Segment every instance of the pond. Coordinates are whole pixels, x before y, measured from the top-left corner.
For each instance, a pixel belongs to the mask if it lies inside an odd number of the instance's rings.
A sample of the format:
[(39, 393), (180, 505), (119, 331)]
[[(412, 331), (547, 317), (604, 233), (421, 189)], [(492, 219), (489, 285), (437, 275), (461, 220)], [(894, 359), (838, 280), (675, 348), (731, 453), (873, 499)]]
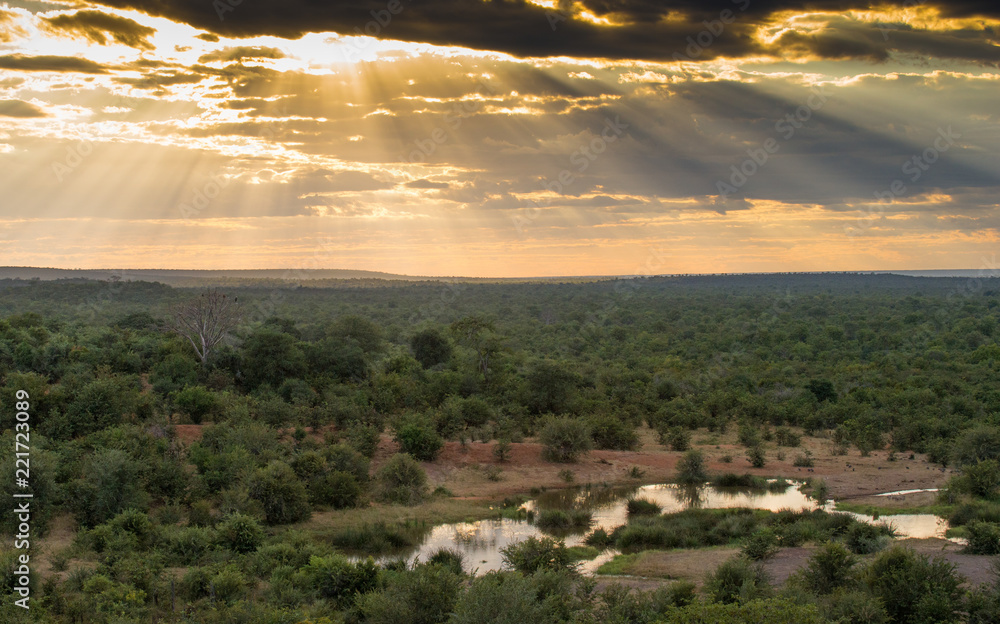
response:
[[(583, 510), (592, 513), (592, 521), (589, 527), (557, 534), (569, 546), (582, 545), (585, 535), (599, 527), (609, 531), (627, 522), (626, 504), (630, 498), (642, 498), (653, 501), (662, 507), (665, 514), (692, 508), (716, 509), (727, 508), (749, 508), (776, 511), (787, 508), (796, 511), (819, 508), (818, 504), (800, 491), (802, 483), (793, 483), (775, 491), (723, 488), (706, 485), (699, 487), (684, 487), (673, 484), (661, 484), (627, 488), (617, 487), (597, 487), (575, 488), (544, 492), (524, 505), (525, 510), (537, 513), (548, 510)], [(439, 525), (432, 528), (417, 548), (397, 554), (411, 562), (418, 558), (423, 561), (442, 547), (464, 553), (467, 570), (481, 574), (502, 568), (501, 549), (528, 538), (552, 535), (526, 520), (499, 519), (474, 522)], [(892, 524), (901, 538), (943, 537), (947, 526), (945, 521), (929, 514), (885, 516), (876, 521)], [(581, 562), (583, 573), (594, 573), (598, 567), (618, 553), (607, 549), (595, 560)], [(869, 515), (851, 514), (859, 520), (873, 522)], [(822, 508), (832, 511), (833, 501), (828, 501)]]

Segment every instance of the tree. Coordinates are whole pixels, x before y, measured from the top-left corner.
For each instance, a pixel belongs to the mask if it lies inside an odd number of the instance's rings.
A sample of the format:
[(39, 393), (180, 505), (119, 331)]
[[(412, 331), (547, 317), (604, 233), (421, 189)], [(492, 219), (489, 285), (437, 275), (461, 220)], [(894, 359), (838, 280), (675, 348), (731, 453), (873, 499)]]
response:
[(708, 477), (705, 465), (705, 461), (703, 453), (698, 450), (693, 449), (686, 452), (682, 458), (678, 461), (677, 468), (677, 482), (686, 485), (699, 485), (707, 481)]
[(577, 460), (580, 455), (590, 450), (593, 445), (590, 429), (582, 419), (562, 418), (553, 418), (546, 423), (539, 436), (540, 442), (544, 445), (543, 456), (550, 461), (569, 463)]
[(495, 330), (493, 323), (476, 316), (468, 316), (452, 324), (450, 328), (460, 344), (475, 351), (479, 371), (482, 375), (485, 383), (489, 383), (490, 364), (493, 358), (500, 352), (501, 346), (499, 340), (494, 334)]
[(240, 322), (242, 312), (237, 302), (237, 297), (231, 298), (215, 289), (209, 289), (196, 299), (176, 306), (172, 309), (168, 327), (172, 331), (187, 339), (195, 350), (203, 366), (207, 366), (208, 360), (212, 352)]
[(257, 470), (250, 479), (249, 490), (250, 497), (260, 503), (264, 512), (264, 521), (270, 525), (274, 525), (292, 523), (307, 519), (312, 514), (305, 485), (297, 478), (293, 470), (285, 463), (275, 460), (265, 467)]
[(452, 347), (449, 341), (435, 328), (430, 328), (417, 333), (411, 339), (410, 344), (415, 358), (425, 369), (448, 361), (452, 354)]
[(307, 367), (305, 356), (298, 347), (294, 338), (288, 334), (271, 330), (261, 330), (250, 336), (243, 345), (244, 372), (247, 386), (253, 389), (267, 382), (274, 388), (279, 387), (286, 379), (299, 377), (306, 373)]
[(426, 474), (419, 464), (410, 456), (404, 453), (398, 453), (390, 458), (376, 473), (376, 480), (378, 484), (377, 497), (384, 502), (412, 505), (420, 502), (424, 497), (427, 487), (427, 478)]

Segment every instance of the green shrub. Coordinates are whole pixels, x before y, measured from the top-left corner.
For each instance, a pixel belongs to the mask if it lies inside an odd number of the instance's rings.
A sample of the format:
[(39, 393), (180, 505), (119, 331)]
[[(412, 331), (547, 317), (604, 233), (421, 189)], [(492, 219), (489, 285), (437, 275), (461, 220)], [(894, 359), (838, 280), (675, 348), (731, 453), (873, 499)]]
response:
[(447, 621), (456, 604), (460, 592), (461, 577), (447, 567), (436, 565), (423, 565), (408, 571), (387, 574), (386, 588), (382, 591), (363, 594), (356, 599), (355, 609), (367, 624), (442, 624)]
[(362, 489), (353, 474), (340, 471), (334, 471), (327, 474), (318, 476), (310, 481), (309, 486), (310, 500), (314, 503), (322, 505), (328, 505), (336, 509), (343, 509), (357, 507), (362, 493)]
[(723, 563), (706, 577), (705, 591), (715, 602), (744, 604), (754, 600), (770, 597), (772, 590), (768, 576), (762, 566), (743, 557), (735, 557)]
[(759, 561), (771, 558), (778, 551), (778, 535), (771, 529), (766, 527), (756, 531), (745, 539), (741, 551), (746, 558), (755, 561)]
[(827, 542), (819, 547), (810, 558), (808, 563), (802, 574), (803, 581), (810, 590), (818, 594), (828, 594), (849, 584), (852, 580), (857, 558), (841, 544), (837, 542)]
[(654, 502), (646, 499), (640, 499), (632, 498), (627, 501), (626, 508), (628, 516), (647, 515), (658, 515), (662, 512), (662, 507)]
[(294, 523), (307, 519), (311, 514), (306, 487), (297, 477), (292, 469), (283, 462), (275, 460), (265, 467), (254, 472), (249, 481), (248, 493), (250, 498), (258, 502), (263, 510), (264, 522), (270, 525)]
[(898, 546), (879, 554), (865, 570), (862, 578), (870, 593), (881, 600), (892, 622), (904, 622), (916, 624), (930, 624), (956, 621), (956, 614), (962, 602), (961, 578), (954, 573), (954, 566), (942, 559), (932, 560), (928, 557)]
[(369, 458), (373, 457), (378, 447), (380, 440), (381, 429), (377, 426), (372, 424), (358, 423), (353, 423), (347, 428), (346, 433), (347, 442), (352, 448), (360, 453), (364, 456)]
[(442, 547), (436, 551), (428, 558), (427, 563), (430, 564), (443, 566), (458, 575), (464, 574), (464, 554), (459, 551)]
[(524, 624), (558, 621), (553, 618), (554, 609), (548, 602), (538, 599), (538, 588), (532, 578), (515, 572), (500, 572), (494, 571), (474, 579), (468, 589), (460, 595), (449, 624)]
[(312, 556), (304, 571), (311, 587), (320, 597), (331, 601), (338, 608), (344, 608), (351, 605), (358, 595), (374, 591), (378, 588), (380, 573), (378, 567), (371, 558), (353, 563), (341, 555), (334, 554), (324, 557)]
[(708, 476), (703, 453), (697, 450), (689, 450), (682, 456), (677, 465), (677, 473), (676, 482), (688, 485), (698, 485), (702, 484), (708, 480)]
[(378, 499), (384, 502), (412, 505), (417, 504), (422, 501), (426, 494), (427, 484), (427, 477), (422, 467), (409, 455), (400, 453), (393, 456), (376, 472), (377, 490)]
[(395, 431), (395, 440), (400, 446), (401, 452), (406, 453), (421, 461), (433, 461), (443, 446), (444, 442), (431, 421), (423, 416), (411, 416), (401, 420), (397, 425)]
[(331, 544), (340, 548), (358, 553), (375, 555), (387, 553), (414, 546), (418, 543), (414, 536), (412, 531), (398, 524), (390, 525), (384, 522), (379, 522), (372, 524), (364, 524), (359, 527), (352, 527), (338, 530), (329, 537)]
[(252, 517), (236, 513), (226, 518), (218, 527), (218, 538), (223, 546), (235, 553), (247, 553), (256, 551), (262, 543), (264, 538), (264, 532), (258, 521)]
[(203, 386), (187, 386), (173, 396), (173, 402), (181, 412), (187, 415), (193, 423), (200, 424), (205, 418), (210, 417), (218, 413), (220, 409), (220, 404), (216, 395)]
[(766, 463), (766, 455), (762, 446), (760, 445), (754, 445), (747, 449), (746, 453), (747, 457), (750, 462), (752, 467), (757, 468), (763, 468)]
[(586, 529), (590, 525), (592, 517), (592, 513), (581, 510), (572, 510), (568, 511), (558, 510), (541, 510), (536, 516), (535, 523), (540, 529), (548, 531), (556, 531), (574, 529)]
[(639, 446), (639, 438), (634, 426), (614, 415), (598, 415), (589, 419), (589, 425), (595, 448), (611, 450), (633, 450)]
[(575, 461), (583, 454), (590, 450), (593, 445), (590, 430), (585, 422), (579, 419), (567, 418), (552, 418), (547, 421), (539, 436), (539, 440), (544, 446), (543, 457), (549, 461), (566, 463)]
[(804, 467), (808, 468), (814, 466), (814, 462), (811, 456), (807, 454), (801, 454), (796, 456), (793, 462), (793, 467)]
[(968, 543), (964, 549), (965, 553), (980, 555), (1000, 555), (1000, 524), (984, 522), (974, 521), (966, 525)]
[(680, 426), (673, 426), (658, 432), (660, 443), (671, 448), (674, 451), (681, 452), (689, 450), (691, 445), (691, 435), (690, 431)]
[(837, 622), (845, 624), (888, 624), (890, 620), (885, 608), (879, 599), (864, 591), (837, 591), (825, 601), (824, 615), (832, 622)]
[(574, 569), (572, 559), (563, 542), (546, 537), (540, 538), (530, 537), (525, 540), (510, 545), (500, 550), (504, 564), (510, 568), (525, 574), (530, 574), (542, 569), (555, 570)]
[(774, 437), (776, 442), (779, 446), (790, 447), (798, 447), (801, 443), (801, 436), (786, 427), (778, 427), (775, 431)]
[(844, 538), (844, 543), (853, 554), (870, 554), (878, 552), (886, 548), (892, 539), (894, 532), (892, 528), (884, 524), (871, 524), (864, 522), (856, 522), (848, 528)]

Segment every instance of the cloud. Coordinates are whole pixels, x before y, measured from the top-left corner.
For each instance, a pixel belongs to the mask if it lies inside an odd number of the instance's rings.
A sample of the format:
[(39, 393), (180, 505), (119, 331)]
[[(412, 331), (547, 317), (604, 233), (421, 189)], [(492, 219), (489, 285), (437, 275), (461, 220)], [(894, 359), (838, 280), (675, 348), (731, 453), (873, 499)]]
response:
[(407, 182), (404, 186), (408, 188), (423, 189), (446, 189), (450, 188), (450, 184), (446, 182), (436, 182), (425, 179), (420, 179)]
[(198, 60), (201, 64), (216, 61), (237, 62), (241, 62), (246, 59), (280, 59), (286, 56), (281, 50), (272, 47), (254, 46), (241, 46), (237, 47), (227, 47), (201, 56)]
[(107, 45), (112, 41), (135, 48), (148, 50), (154, 47), (148, 38), (156, 33), (155, 29), (144, 25), (127, 18), (92, 10), (83, 10), (72, 14), (64, 14), (42, 20), (50, 30), (80, 36), (100, 45)]
[[(693, 0), (660, 2), (653, 0), (582, 0), (559, 3), (558, 10), (523, 1), (473, 2), (458, 0), (440, 0), (387, 2), (382, 0), (348, 3), (321, 2), (316, 0), (264, 0), (251, 4), (186, 0), (167, 3), (156, 0), (101, 0), (102, 4), (168, 17), (219, 34), (234, 37), (271, 35), (292, 39), (314, 32), (334, 32), (345, 35), (367, 34), (383, 38), (503, 52), (518, 56), (667, 60), (683, 59), (689, 50), (697, 50), (693, 60), (760, 55), (776, 50), (756, 37), (757, 28), (788, 12), (841, 14), (851, 9), (871, 10), (870, 0)], [(891, 44), (843, 32), (827, 36), (802, 34), (788, 38), (798, 46), (834, 58), (879, 58)], [(938, 10), (949, 18), (1000, 17), (1000, 7), (994, 3), (972, 1), (952, 3), (936, 0), (918, 4)], [(914, 7), (913, 0), (898, 0), (879, 7)], [(697, 48), (688, 47), (701, 36), (703, 44)], [(990, 38), (988, 31), (976, 34), (977, 38)], [(389, 12), (390, 4), (399, 10)]]
[(4, 69), (24, 71), (35, 71), (98, 74), (108, 73), (108, 68), (96, 62), (76, 57), (44, 55), (40, 56), (28, 56), (21, 54), (0, 56), (0, 69)]
[(34, 104), (20, 100), (0, 100), (0, 116), (19, 118), (36, 118), (48, 116), (43, 110)]

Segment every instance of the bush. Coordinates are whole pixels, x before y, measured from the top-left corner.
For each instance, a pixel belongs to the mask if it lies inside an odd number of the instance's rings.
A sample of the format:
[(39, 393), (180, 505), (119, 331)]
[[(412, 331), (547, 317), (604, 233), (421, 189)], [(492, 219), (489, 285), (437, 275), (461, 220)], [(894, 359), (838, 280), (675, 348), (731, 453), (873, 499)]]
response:
[(541, 530), (554, 531), (567, 530), (575, 528), (581, 529), (585, 529), (590, 526), (593, 515), (589, 512), (581, 510), (572, 510), (568, 512), (561, 510), (542, 510), (536, 516), (535, 523)]
[(841, 544), (836, 542), (827, 542), (818, 548), (816, 552), (811, 556), (802, 576), (805, 585), (812, 591), (818, 594), (828, 594), (839, 588), (846, 586), (852, 580), (854, 567), (857, 562), (856, 557)]
[(464, 574), (464, 554), (458, 551), (442, 547), (433, 553), (428, 559), (427, 564), (439, 565), (449, 569), (456, 574), (460, 575)]
[(380, 428), (372, 424), (354, 423), (347, 428), (347, 443), (354, 449), (364, 456), (369, 458), (373, 457), (377, 449), (380, 439)]
[(461, 589), (461, 577), (447, 567), (436, 565), (423, 565), (409, 571), (388, 574), (386, 587), (383, 591), (364, 594), (357, 598), (355, 608), (366, 624), (441, 624), (447, 621), (456, 604)]
[(704, 456), (702, 452), (697, 450), (688, 450), (679, 461), (677, 465), (677, 475), (676, 479), (678, 483), (688, 485), (699, 485), (705, 483), (708, 479), (708, 475), (706, 469)]
[(360, 500), (362, 493), (362, 488), (353, 475), (342, 471), (334, 471), (329, 473), (316, 477), (309, 482), (309, 492), (311, 502), (321, 505), (328, 505), (335, 509), (344, 509), (356, 507)]
[(760, 445), (755, 445), (747, 449), (746, 454), (753, 468), (763, 468), (766, 463), (766, 456), (762, 446)]
[(443, 445), (444, 441), (438, 433), (433, 423), (427, 417), (414, 417), (402, 419), (396, 428), (395, 440), (400, 446), (402, 451), (421, 461), (433, 461), (436, 457)]
[(852, 591), (848, 592), (837, 592), (829, 598), (824, 614), (831, 622), (840, 622), (844, 624), (888, 624), (889, 616), (880, 600), (866, 592), (860, 591)]
[(435, 328), (430, 328), (412, 335), (410, 342), (411, 348), (415, 359), (425, 368), (429, 368), (439, 364), (446, 363), (452, 356), (452, 347), (448, 339)]
[(798, 447), (801, 442), (801, 436), (786, 427), (778, 427), (775, 431), (774, 437), (776, 442), (779, 446), (790, 447)]
[(204, 419), (217, 413), (220, 407), (216, 394), (201, 386), (188, 386), (174, 395), (173, 402), (181, 412), (187, 415), (193, 423), (200, 424)]
[(229, 516), (218, 526), (218, 536), (221, 544), (233, 552), (242, 554), (256, 551), (262, 543), (264, 538), (264, 531), (256, 519), (242, 514), (237, 513)]
[(574, 462), (583, 454), (591, 449), (593, 445), (590, 430), (585, 422), (579, 419), (567, 418), (552, 418), (547, 421), (539, 436), (539, 440), (544, 446), (543, 457), (550, 461), (565, 463)]
[(644, 499), (637, 499), (633, 498), (628, 500), (626, 506), (627, 513), (629, 517), (639, 515), (658, 515), (662, 512), (662, 507), (654, 502)]
[(518, 573), (493, 571), (474, 579), (469, 587), (459, 598), (449, 624), (527, 624), (557, 621), (554, 617), (554, 609), (548, 602), (538, 599), (538, 588), (533, 578)]
[(772, 529), (766, 527), (758, 530), (745, 539), (742, 547), (741, 552), (747, 559), (754, 561), (759, 561), (771, 558), (778, 551), (778, 537)]
[(314, 556), (310, 558), (309, 565), (304, 568), (304, 572), (311, 586), (321, 598), (331, 600), (335, 607), (342, 609), (352, 604), (358, 595), (374, 591), (378, 588), (379, 578), (379, 569), (371, 558), (354, 563), (341, 555), (334, 554), (326, 557)]
[(811, 456), (805, 454), (801, 454), (796, 456), (793, 462), (793, 467), (804, 467), (809, 468), (814, 466), (814, 462)]
[(715, 602), (744, 604), (753, 600), (770, 597), (772, 591), (768, 577), (762, 566), (743, 557), (735, 557), (723, 563), (713, 572), (708, 575), (705, 584), (705, 591)]
[(981, 498), (993, 498), (1000, 486), (1000, 461), (993, 459), (989, 459), (963, 465), (961, 472), (965, 489), (974, 496)]
[(526, 574), (531, 574), (539, 570), (568, 570), (575, 569), (571, 556), (563, 542), (546, 537), (540, 538), (530, 537), (525, 540), (510, 545), (500, 550), (504, 564), (514, 570)]
[(661, 624), (826, 624), (826, 620), (820, 614), (816, 606), (795, 604), (785, 599), (771, 599), (769, 600), (753, 600), (743, 604), (693, 603), (683, 608), (669, 612)]
[(956, 612), (960, 609), (962, 601), (961, 578), (954, 573), (954, 566), (941, 559), (933, 560), (928, 557), (897, 546), (878, 555), (863, 573), (863, 580), (870, 593), (880, 600), (885, 607), (891, 621), (919, 624), (956, 621)]
[(845, 545), (852, 553), (861, 555), (879, 552), (887, 547), (895, 533), (889, 526), (882, 524), (875, 525), (864, 522), (856, 522), (848, 528), (844, 538)]
[(600, 449), (611, 450), (633, 450), (639, 446), (639, 438), (634, 427), (620, 418), (613, 415), (601, 415), (590, 418), (589, 423), (592, 438), (596, 447)]
[(660, 443), (671, 448), (674, 451), (681, 452), (689, 450), (691, 445), (691, 434), (689, 430), (679, 426), (675, 426), (660, 432), (659, 433)]
[(312, 514), (305, 485), (299, 480), (292, 469), (283, 462), (275, 460), (263, 468), (257, 470), (250, 478), (248, 492), (250, 498), (259, 502), (263, 511), (265, 524), (273, 525), (295, 523), (306, 519)]
[(978, 555), (1000, 555), (1000, 524), (985, 522), (973, 521), (966, 526), (968, 543), (964, 549), (966, 553)]
[(426, 494), (427, 484), (427, 476), (423, 469), (410, 455), (400, 453), (391, 457), (376, 473), (378, 499), (384, 502), (412, 505), (420, 503)]

